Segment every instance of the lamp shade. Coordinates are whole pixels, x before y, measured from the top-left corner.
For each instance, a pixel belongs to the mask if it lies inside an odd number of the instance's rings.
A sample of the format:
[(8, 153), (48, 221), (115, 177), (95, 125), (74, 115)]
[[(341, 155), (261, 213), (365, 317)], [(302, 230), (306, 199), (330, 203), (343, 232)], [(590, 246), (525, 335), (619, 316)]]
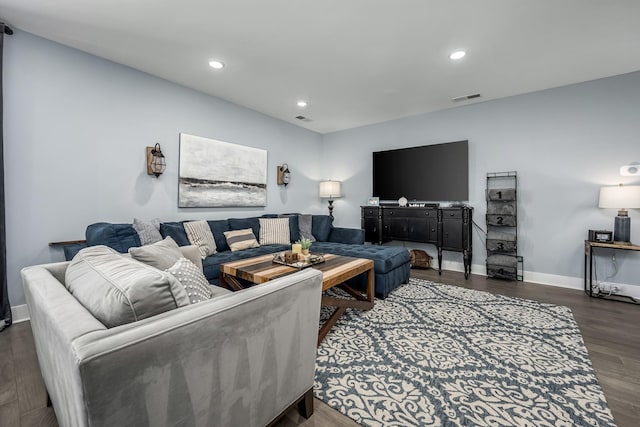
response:
[(601, 208), (625, 209), (634, 208), (640, 208), (640, 186), (626, 186), (620, 185), (618, 186), (601, 187), (598, 206)]
[(320, 197), (325, 198), (341, 198), (341, 181), (321, 181), (319, 189)]

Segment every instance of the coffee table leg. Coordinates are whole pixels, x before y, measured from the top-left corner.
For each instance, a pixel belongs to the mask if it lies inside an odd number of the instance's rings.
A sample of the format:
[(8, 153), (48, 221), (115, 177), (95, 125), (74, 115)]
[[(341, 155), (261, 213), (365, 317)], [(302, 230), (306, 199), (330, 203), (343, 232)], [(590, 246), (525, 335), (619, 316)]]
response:
[(344, 313), (346, 311), (346, 307), (338, 307), (325, 323), (322, 326), (319, 331), (317, 344), (319, 346), (326, 336), (330, 330), (337, 321)]
[(323, 295), (321, 306), (337, 307), (335, 311), (321, 327), (318, 336), (318, 347), (330, 330), (344, 313), (347, 308), (354, 308), (366, 310), (370, 310), (374, 305), (375, 290), (374, 286), (375, 278), (375, 273), (373, 268), (367, 271), (367, 288), (366, 297), (346, 285), (342, 285), (344, 290), (357, 300), (351, 300), (331, 297)]
[(224, 273), (220, 273), (220, 281), (223, 286), (231, 290), (236, 291), (243, 290), (244, 288), (236, 278), (232, 276), (228, 275)]
[(367, 301), (370, 302), (373, 308), (375, 292), (374, 286), (375, 278), (374, 270), (373, 268), (368, 271), (367, 280)]

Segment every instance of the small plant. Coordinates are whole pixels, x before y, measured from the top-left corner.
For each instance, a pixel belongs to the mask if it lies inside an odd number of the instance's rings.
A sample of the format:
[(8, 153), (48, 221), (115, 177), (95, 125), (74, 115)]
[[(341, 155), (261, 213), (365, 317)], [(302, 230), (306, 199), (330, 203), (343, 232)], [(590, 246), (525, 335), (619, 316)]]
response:
[(308, 250), (310, 247), (312, 243), (313, 242), (309, 239), (307, 238), (302, 238), (294, 243), (299, 244), (301, 245), (301, 249), (306, 250)]

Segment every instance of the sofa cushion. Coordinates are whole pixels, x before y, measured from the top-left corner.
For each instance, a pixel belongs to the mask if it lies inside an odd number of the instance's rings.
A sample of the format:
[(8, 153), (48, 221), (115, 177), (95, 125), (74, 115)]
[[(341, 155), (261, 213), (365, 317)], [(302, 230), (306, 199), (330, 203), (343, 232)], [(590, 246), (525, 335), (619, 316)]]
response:
[(165, 222), (160, 224), (160, 232), (163, 238), (169, 236), (180, 246), (187, 246), (191, 244), (188, 238), (182, 222)]
[(290, 224), (289, 218), (259, 218), (260, 228), (260, 240), (259, 238), (260, 245), (281, 244), (289, 244), (291, 241), (289, 224)]
[(255, 236), (260, 236), (260, 229), (259, 218), (255, 217), (251, 217), (249, 218), (234, 218), (228, 219), (229, 227), (230, 230), (240, 230), (248, 228), (251, 228)]
[(311, 248), (311, 252), (330, 253), (339, 255), (370, 259), (374, 261), (374, 269), (376, 273), (387, 273), (401, 266), (410, 262), (410, 255), (408, 250), (403, 247), (368, 245), (357, 245), (327, 242), (314, 242)]
[(331, 232), (332, 224), (333, 219), (327, 215), (312, 215), (312, 233), (316, 240), (322, 242), (328, 241)]
[(101, 245), (86, 248), (80, 251), (68, 265), (65, 275), (65, 285), (71, 294), (97, 319), (107, 327), (113, 327), (143, 319), (183, 306), (189, 305), (189, 298), (183, 287), (174, 276), (119, 254), (111, 248)]
[(88, 226), (86, 230), (86, 240), (88, 246), (103, 245), (110, 247), (121, 253), (126, 253), (130, 247), (135, 247), (142, 246), (138, 234), (131, 224), (94, 223)]
[(165, 270), (174, 265), (183, 255), (179, 247), (171, 237), (166, 237), (165, 239), (153, 244), (143, 246), (129, 249), (129, 253), (133, 259), (162, 270)]
[(248, 229), (234, 230), (225, 232), (224, 234), (231, 251), (237, 251), (260, 246), (251, 228), (246, 228)]
[(142, 245), (151, 244), (163, 240), (159, 230), (160, 226), (160, 222), (158, 218), (148, 221), (143, 220), (136, 218), (134, 218), (132, 226), (138, 235)]
[(191, 244), (198, 246), (202, 259), (217, 252), (216, 245), (212, 232), (207, 221), (203, 220), (191, 221), (183, 223), (188, 238)]
[(223, 232), (230, 230), (228, 220), (224, 219), (225, 220), (217, 220), (207, 221), (214, 237), (217, 249), (218, 252), (230, 250), (226, 242), (226, 239)]
[(165, 270), (176, 278), (184, 288), (189, 298), (191, 304), (202, 302), (208, 300), (212, 297), (210, 286), (203, 273), (194, 263), (184, 257), (180, 257), (176, 263), (169, 268)]

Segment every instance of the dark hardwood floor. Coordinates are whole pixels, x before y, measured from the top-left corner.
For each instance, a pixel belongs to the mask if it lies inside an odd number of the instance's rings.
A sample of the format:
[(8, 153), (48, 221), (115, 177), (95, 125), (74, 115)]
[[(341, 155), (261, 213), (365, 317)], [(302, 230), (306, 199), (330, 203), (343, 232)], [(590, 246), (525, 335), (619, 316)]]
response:
[[(505, 295), (567, 306), (571, 308), (580, 328), (599, 380), (611, 410), (619, 427), (636, 426), (640, 417), (640, 325), (640, 306), (619, 302), (590, 298), (580, 291), (526, 283), (501, 281), (473, 275), (466, 281), (462, 273), (444, 271), (441, 277), (435, 270), (413, 270), (412, 277), (436, 281), (443, 283)], [(39, 369), (29, 322), (21, 322), (0, 333), (0, 427), (57, 426), (54, 410), (46, 407), (46, 395)], [(356, 426), (356, 423), (315, 399), (315, 413), (308, 421), (300, 417), (295, 410), (290, 410), (277, 426)]]

